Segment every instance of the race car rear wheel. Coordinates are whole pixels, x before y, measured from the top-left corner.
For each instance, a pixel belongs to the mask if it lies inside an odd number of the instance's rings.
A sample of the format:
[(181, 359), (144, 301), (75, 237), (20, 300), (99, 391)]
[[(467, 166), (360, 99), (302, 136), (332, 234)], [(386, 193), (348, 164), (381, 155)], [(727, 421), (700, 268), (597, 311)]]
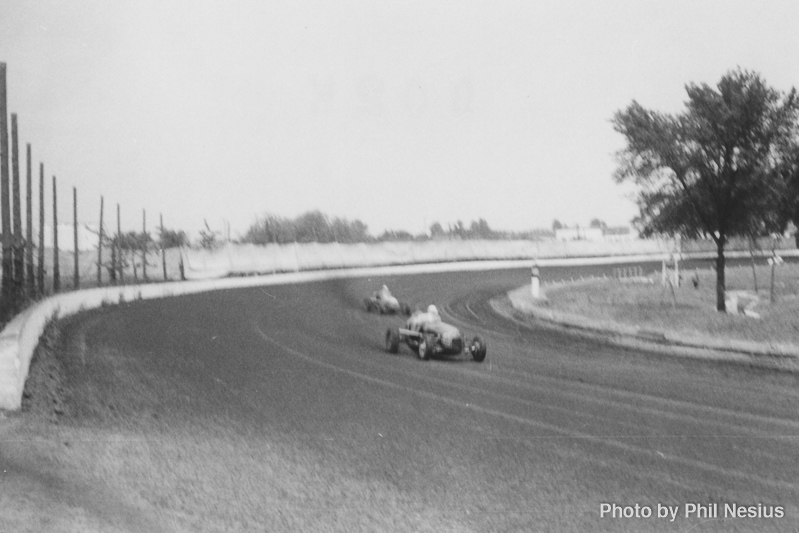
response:
[(487, 351), (487, 346), (486, 341), (479, 336), (475, 336), (472, 342), (470, 349), (473, 359), (478, 362), (481, 362), (485, 359)]
[(402, 303), (401, 302), (400, 307), (402, 314), (406, 316), (410, 316), (411, 315), (411, 311), (410, 306), (406, 303)]
[(364, 302), (365, 307), (367, 312), (371, 313), (373, 308), (372, 302), (368, 299), (365, 299)]
[(394, 354), (398, 353), (400, 341), (400, 337), (398, 328), (388, 328), (385, 340), (386, 350), (390, 353)]
[(420, 342), (418, 346), (418, 358), (421, 360), (428, 360), (433, 352), (434, 340), (430, 335), (425, 335)]

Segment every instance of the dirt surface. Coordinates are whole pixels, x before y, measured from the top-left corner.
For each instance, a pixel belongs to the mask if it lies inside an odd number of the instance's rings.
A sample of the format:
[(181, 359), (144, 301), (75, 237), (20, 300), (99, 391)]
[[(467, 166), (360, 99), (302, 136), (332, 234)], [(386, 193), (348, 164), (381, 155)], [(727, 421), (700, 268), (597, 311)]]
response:
[[(2, 531), (795, 531), (799, 525), (799, 418), (797, 376), (624, 349), (546, 329), (523, 327), (497, 316), (487, 301), (528, 281), (528, 270), (346, 280), (211, 293), (97, 310), (61, 324), (49, 356), (36, 356), (23, 413), (7, 414), (0, 421)], [(488, 340), (488, 358), (481, 364), (463, 356), (422, 362), (404, 346), (396, 356), (383, 351), (383, 334), (401, 318), (365, 313), (361, 298), (384, 283), (415, 307), (436, 303), (446, 321)], [(680, 507), (677, 519), (601, 517), (601, 504)], [(724, 518), (724, 503), (784, 510), (784, 518)], [(720, 503), (719, 517), (684, 516), (686, 503)]]

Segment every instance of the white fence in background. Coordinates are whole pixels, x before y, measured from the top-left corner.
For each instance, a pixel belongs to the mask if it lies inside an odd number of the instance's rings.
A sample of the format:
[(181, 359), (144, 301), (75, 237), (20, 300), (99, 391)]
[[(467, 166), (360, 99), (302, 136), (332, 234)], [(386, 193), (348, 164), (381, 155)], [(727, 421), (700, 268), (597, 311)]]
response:
[(508, 241), (486, 240), (401, 242), (346, 244), (332, 243), (276, 244), (263, 246), (248, 244), (229, 244), (214, 250), (182, 249), (185, 279), (208, 279), (236, 276), (326, 269), (482, 260), (543, 259), (552, 258), (580, 258), (664, 254), (673, 249), (673, 241), (651, 239), (620, 242), (560, 241)]

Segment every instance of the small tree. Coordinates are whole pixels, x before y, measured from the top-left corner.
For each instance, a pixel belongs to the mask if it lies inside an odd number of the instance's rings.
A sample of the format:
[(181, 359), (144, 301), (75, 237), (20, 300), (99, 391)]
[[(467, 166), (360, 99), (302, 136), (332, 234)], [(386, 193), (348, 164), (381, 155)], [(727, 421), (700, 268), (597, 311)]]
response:
[(149, 232), (143, 230), (141, 233), (136, 234), (138, 249), (141, 255), (142, 276), (144, 281), (148, 281), (147, 267), (152, 265), (148, 261), (148, 254), (154, 245), (154, 241)]
[(167, 228), (163, 228), (158, 228), (159, 233), (158, 238), (159, 247), (165, 248), (184, 247), (190, 244), (186, 232), (182, 230), (175, 230)]
[(211, 229), (206, 220), (204, 221), (205, 229), (200, 231), (200, 247), (204, 249), (216, 249), (219, 245), (219, 233), (212, 230)]
[(442, 226), (439, 222), (434, 222), (430, 227), (430, 234), (432, 238), (439, 238), (445, 236), (445, 231)]
[(294, 219), (289, 219), (270, 214), (260, 217), (250, 227), (243, 238), (243, 242), (247, 242), (264, 245), (272, 243), (307, 242), (320, 242), (324, 243), (335, 242), (346, 243), (365, 242), (374, 240), (369, 234), (367, 225), (359, 220), (352, 221), (342, 218), (328, 216), (316, 210), (304, 213)]
[(301, 215), (295, 220), (296, 232), (296, 240), (301, 243), (316, 242), (330, 242), (334, 240), (327, 219), (319, 210), (307, 212)]
[(295, 241), (295, 232), (293, 226), (293, 222), (283, 217), (267, 213), (255, 221), (250, 227), (244, 237), (244, 242), (262, 245), (271, 244), (281, 244)]
[(414, 241), (414, 236), (408, 232), (403, 230), (385, 230), (383, 234), (382, 234), (376, 239), (381, 242), (404, 241)]
[(469, 238), (482, 239), (492, 239), (497, 237), (497, 234), (490, 227), (486, 220), (481, 218), (477, 221), (472, 221), (468, 232)]
[(138, 274), (137, 265), (135, 259), (136, 254), (140, 249), (140, 236), (137, 232), (131, 231), (130, 232), (119, 234), (115, 237), (117, 241), (117, 246), (119, 253), (117, 259), (119, 269), (122, 271), (129, 266), (133, 266), (134, 275), (134, 279), (138, 281)]

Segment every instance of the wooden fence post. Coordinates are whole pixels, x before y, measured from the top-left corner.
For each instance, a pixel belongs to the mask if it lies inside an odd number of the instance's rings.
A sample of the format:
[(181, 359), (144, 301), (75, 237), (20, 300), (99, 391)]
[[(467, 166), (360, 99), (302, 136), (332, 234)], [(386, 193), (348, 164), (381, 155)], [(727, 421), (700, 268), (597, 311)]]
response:
[(117, 234), (117, 236), (111, 238), (111, 267), (109, 271), (110, 280), (113, 285), (117, 285), (117, 247), (119, 238)]
[(54, 259), (53, 264), (53, 292), (60, 292), (60, 272), (59, 257), (58, 234), (57, 200), (57, 194), (56, 177), (54, 174), (53, 179), (53, 233)]
[(74, 289), (78, 289), (80, 285), (79, 262), (78, 228), (77, 211), (77, 196), (76, 187), (73, 186), (73, 229), (74, 251), (74, 262), (73, 285)]
[(147, 276), (147, 259), (146, 255), (148, 242), (146, 230), (146, 210), (143, 209), (143, 229), (141, 242), (142, 260), (142, 273), (144, 282), (148, 281)]
[(11, 299), (13, 280), (13, 262), (11, 242), (11, 213), (9, 171), (7, 107), (6, 88), (6, 63), (0, 63), (0, 204), (0, 210), (2, 221), (2, 283), (0, 287), (0, 306), (2, 306), (2, 318), (8, 318), (7, 314), (11, 309)]
[(44, 237), (45, 229), (44, 182), (44, 168), (43, 163), (40, 162), (39, 197), (39, 239), (38, 262), (38, 291), (40, 296), (44, 295), (46, 291), (44, 281), (44, 247), (45, 241)]
[(164, 242), (164, 234), (163, 215), (164, 214), (160, 213), (160, 227), (161, 231), (160, 242), (162, 260), (163, 276), (164, 280), (167, 281), (167, 274), (165, 253)]
[(20, 183), (17, 114), (11, 114), (12, 171), (13, 206), (13, 287), (14, 300), (13, 305), (15, 310), (19, 310), (22, 303), (21, 301), (24, 289), (24, 250), (22, 240), (22, 232)]
[(121, 205), (117, 204), (117, 245), (119, 248), (119, 279), (120, 283), (124, 282), (124, 265), (122, 247), (122, 238), (120, 216), (120, 206)]
[(27, 165), (26, 180), (26, 240), (26, 265), (27, 269), (26, 276), (28, 297), (34, 298), (36, 293), (35, 286), (33, 252), (33, 225), (32, 184), (32, 172), (31, 149), (31, 144), (28, 142), (27, 147), (26, 161)]
[(99, 234), (98, 243), (98, 251), (97, 274), (97, 285), (102, 287), (102, 251), (104, 234), (103, 229), (103, 217), (104, 199), (101, 195), (100, 216)]

